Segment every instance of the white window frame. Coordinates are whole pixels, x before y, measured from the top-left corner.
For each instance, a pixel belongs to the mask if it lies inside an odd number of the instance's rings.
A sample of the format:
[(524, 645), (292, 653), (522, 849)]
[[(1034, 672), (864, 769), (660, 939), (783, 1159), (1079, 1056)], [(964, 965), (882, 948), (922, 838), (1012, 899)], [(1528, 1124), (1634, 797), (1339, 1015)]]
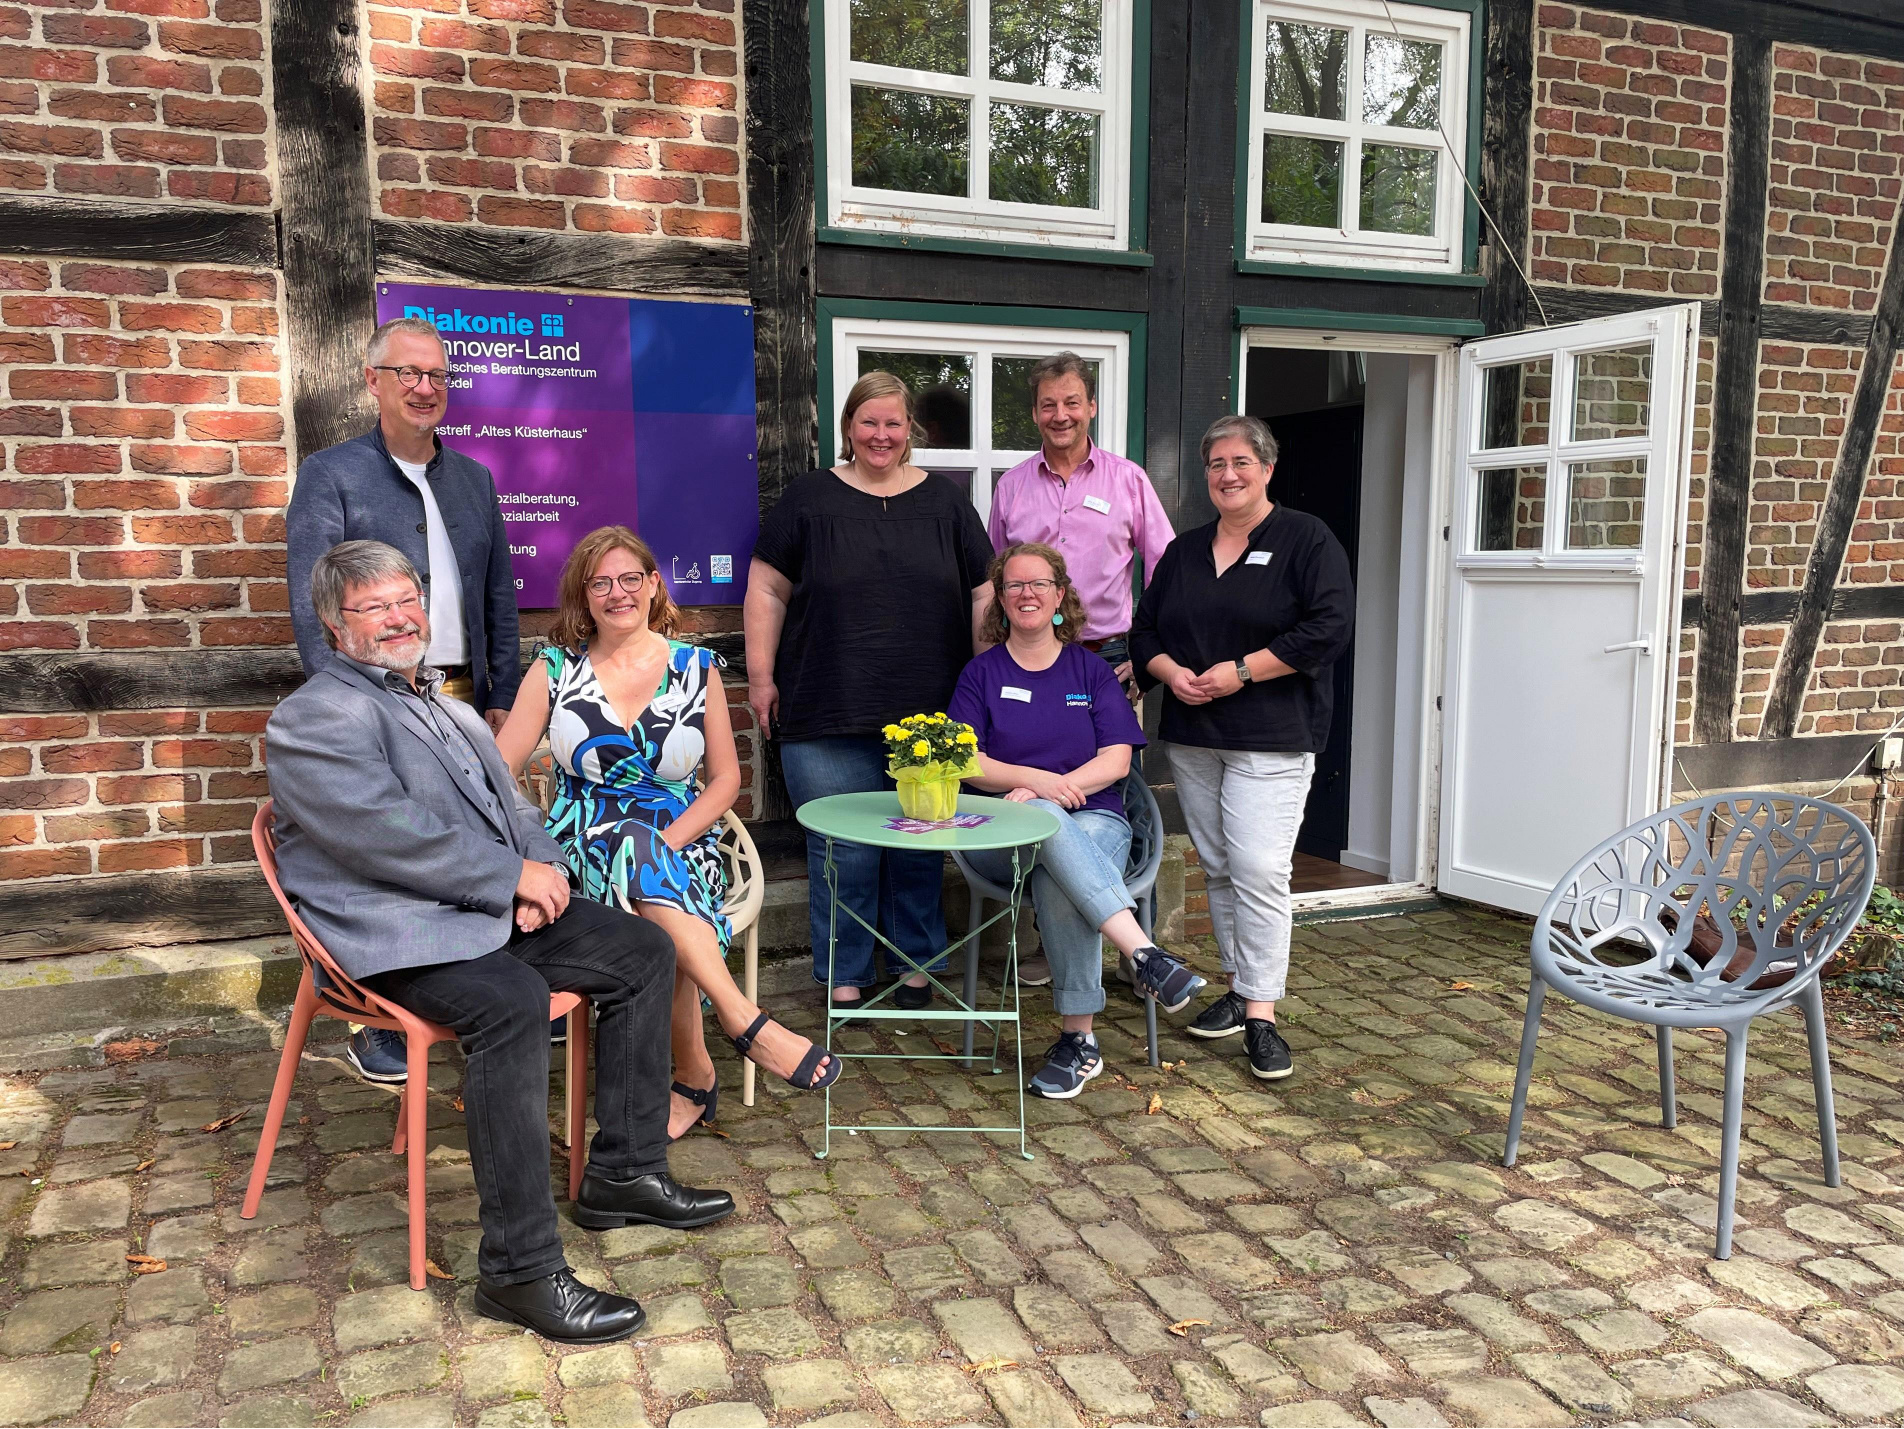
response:
[(858, 377), (858, 358), (862, 350), (969, 354), (973, 360), (972, 425), (973, 447), (958, 450), (914, 448), (913, 464), (930, 469), (972, 469), (971, 499), (982, 520), (989, 520), (995, 478), (1037, 451), (992, 448), (992, 357), (1040, 357), (1067, 350), (1099, 362), (1097, 444), (1109, 452), (1127, 456), (1131, 335), (1123, 331), (1002, 326), (841, 317), (833, 323), (834, 412), (823, 416), (827, 452), (838, 461), (838, 407)]
[[(990, 77), (990, 0), (968, 0), (968, 74), (961, 76), (850, 61), (850, 0), (825, 0), (826, 225), (841, 229), (1066, 248), (1126, 249), (1130, 239), (1132, 0), (1102, 0), (1102, 90), (1092, 93), (1004, 82)], [(851, 92), (854, 83), (969, 100), (968, 196), (907, 194), (852, 185)], [(1098, 207), (1087, 209), (997, 201), (988, 198), (990, 105), (995, 101), (1087, 112), (1099, 116)]]
[[(1414, 271), (1460, 272), (1464, 247), (1465, 188), (1460, 167), (1467, 136), (1471, 17), (1468, 12), (1370, 0), (1328, 0), (1328, 4), (1288, 0), (1259, 0), (1252, 8), (1249, 99), (1244, 119), (1248, 144), (1247, 189), (1237, 197), (1246, 214), (1246, 259), (1323, 266), (1365, 266)], [(1265, 112), (1267, 27), (1273, 20), (1350, 31), (1343, 121)], [(1342, 145), (1341, 228), (1324, 228), (1262, 222), (1261, 191), (1265, 136), (1269, 133), (1340, 141)], [(1395, 35), (1443, 44), (1440, 130), (1374, 125), (1361, 119), (1363, 66), (1367, 35)], [(1361, 145), (1364, 140), (1432, 150), (1437, 152), (1435, 226), (1430, 237), (1359, 230)]]

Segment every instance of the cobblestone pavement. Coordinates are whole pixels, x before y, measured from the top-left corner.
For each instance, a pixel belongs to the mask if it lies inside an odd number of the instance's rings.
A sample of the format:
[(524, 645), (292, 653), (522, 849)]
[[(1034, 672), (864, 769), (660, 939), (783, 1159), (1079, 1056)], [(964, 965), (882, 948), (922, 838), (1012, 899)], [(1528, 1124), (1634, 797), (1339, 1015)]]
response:
[[(1072, 1103), (1033, 1103), (1035, 1160), (979, 1136), (836, 1135), (830, 1161), (813, 1159), (821, 1102), (768, 1085), (751, 1113), (739, 1106), (737, 1068), (723, 1058), (725, 1137), (699, 1132), (675, 1149), (676, 1174), (733, 1190), (739, 1213), (704, 1233), (569, 1230), (570, 1254), (583, 1278), (639, 1296), (651, 1319), (637, 1341), (569, 1353), (472, 1315), (475, 1204), (449, 1060), (433, 1068), (430, 1250), (449, 1278), (408, 1289), (400, 1163), (387, 1152), (395, 1101), (315, 1050), (306, 1061), (262, 1215), (236, 1219), (275, 1054), (185, 1039), (123, 1064), (0, 1080), (0, 1424), (187, 1425), (1130, 1423), (1547, 1425), (1622, 1422), (1795, 1425), (1895, 1420), (1904, 1396), (1904, 1208), (1885, 1170), (1904, 1152), (1904, 1054), (1871, 1044), (1835, 1050), (1845, 1187), (1821, 1185), (1802, 1030), (1795, 1013), (1756, 1025), (1735, 1257), (1709, 1259), (1719, 1134), (1720, 1040), (1680, 1037), (1680, 1129), (1661, 1131), (1648, 1033), (1551, 999), (1521, 1168), (1499, 1168), (1525, 974), (1525, 925), (1464, 911), (1303, 927), (1284, 1022), (1299, 1072), (1272, 1090), (1250, 1078), (1238, 1047), (1166, 1035), (1167, 1070), (1143, 1065), (1141, 1016), (1118, 992), (1101, 1030), (1112, 1070)], [(892, 1061), (853, 1065), (837, 1102), (927, 1124), (994, 1115), (1011, 1091), (1005, 1078)], [(1048, 1000), (1034, 991), (1030, 1058), (1053, 1034)]]

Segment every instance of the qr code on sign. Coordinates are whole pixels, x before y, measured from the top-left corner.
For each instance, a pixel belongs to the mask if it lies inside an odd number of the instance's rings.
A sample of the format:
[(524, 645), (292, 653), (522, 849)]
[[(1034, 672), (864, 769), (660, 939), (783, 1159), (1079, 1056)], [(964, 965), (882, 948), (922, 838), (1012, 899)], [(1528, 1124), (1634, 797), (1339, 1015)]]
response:
[(710, 556), (711, 578), (712, 582), (730, 582), (733, 577), (732, 555), (715, 554)]

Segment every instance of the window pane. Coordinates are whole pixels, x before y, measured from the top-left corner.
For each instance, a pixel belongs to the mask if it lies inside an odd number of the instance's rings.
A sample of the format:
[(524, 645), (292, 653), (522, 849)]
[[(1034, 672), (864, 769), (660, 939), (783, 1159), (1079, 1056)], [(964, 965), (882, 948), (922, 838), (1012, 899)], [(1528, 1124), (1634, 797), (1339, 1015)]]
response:
[(858, 186), (913, 193), (962, 196), (968, 193), (969, 100), (852, 86), (852, 181)]
[(1485, 372), (1483, 432), (1481, 446), (1485, 449), (1541, 444), (1547, 441), (1552, 385), (1552, 358), (1545, 355), (1527, 362), (1490, 367)]
[[(1032, 369), (1042, 359), (1028, 356), (997, 356), (992, 359), (992, 448), (1001, 451), (1033, 450), (1040, 447), (1042, 439), (1033, 417), (1033, 398), (1028, 381)], [(1088, 360), (1096, 388), (1101, 391), (1104, 376), (1101, 362)], [(1093, 419), (1091, 432), (1094, 442), (1098, 434), (1098, 422)]]
[(1646, 467), (1644, 457), (1569, 464), (1567, 547), (1574, 549), (1638, 549), (1642, 543)]
[(929, 466), (922, 469), (950, 480), (969, 501), (971, 496), (974, 473), (972, 469), (958, 469)]
[(1441, 93), (1442, 44), (1375, 33), (1367, 37), (1363, 90), (1363, 118), (1370, 123), (1432, 130), (1438, 127)]
[(1342, 144), (1335, 141), (1271, 134), (1264, 137), (1261, 215), (1263, 222), (1329, 228), (1340, 227), (1340, 203)]
[(1489, 469), (1478, 472), (1477, 515), (1474, 549), (1478, 551), (1537, 551), (1541, 549), (1546, 489), (1546, 469), (1543, 465)]
[(968, 33), (967, 0), (850, 0), (850, 58), (855, 61), (959, 75), (968, 73)]
[(1101, 88), (1102, 32), (1101, 0), (992, 0), (990, 11), (992, 76), (1017, 83), (1080, 91), (1097, 91)]
[(1265, 63), (1265, 111), (1334, 120), (1343, 120), (1348, 32), (1327, 27), (1272, 21), (1267, 25)]
[(1364, 143), (1362, 153), (1359, 227), (1366, 231), (1431, 236), (1434, 231), (1438, 154), (1432, 150)]
[(971, 448), (971, 408), (973, 384), (973, 357), (969, 354), (861, 350), (858, 356), (859, 375), (880, 369), (896, 376), (914, 393), (916, 419), (924, 435), (919, 444), (927, 449), (964, 450)]
[(1580, 354), (1576, 357), (1572, 439), (1576, 441), (1646, 436), (1649, 429), (1652, 346), (1644, 344), (1632, 347)]
[(1089, 209), (1097, 206), (1098, 143), (1099, 119), (1096, 115), (1024, 105), (995, 103), (991, 109), (990, 194), (994, 200)]

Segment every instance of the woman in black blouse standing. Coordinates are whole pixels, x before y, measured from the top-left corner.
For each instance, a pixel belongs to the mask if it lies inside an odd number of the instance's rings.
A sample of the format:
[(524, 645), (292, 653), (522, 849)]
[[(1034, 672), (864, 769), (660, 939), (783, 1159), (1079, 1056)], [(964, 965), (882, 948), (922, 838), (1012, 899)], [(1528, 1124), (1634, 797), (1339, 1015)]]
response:
[(1333, 663), (1348, 650), (1355, 605), (1347, 555), (1321, 520), (1270, 501), (1267, 490), (1277, 456), (1276, 440), (1262, 420), (1241, 415), (1221, 417), (1204, 435), (1201, 447), (1215, 522), (1179, 535), (1161, 558), (1133, 621), (1129, 644), (1142, 684), (1167, 688), (1160, 725), (1187, 828), (1204, 870), (1213, 929), (1231, 988), (1186, 1029), (1195, 1035), (1216, 1039), (1242, 1030), (1252, 1070), (1259, 1078), (1278, 1079), (1292, 1072), (1290, 1053), (1275, 1027), (1274, 1004), (1284, 994), (1291, 935), (1290, 869), (1316, 756), (1327, 744), (1332, 715)]
[[(943, 710), (975, 648), (975, 633), (990, 596), (991, 546), (979, 516), (953, 482), (910, 464), (915, 423), (911, 392), (897, 377), (877, 370), (860, 378), (848, 393), (841, 418), (842, 463), (795, 479), (767, 517), (755, 547), (744, 609), (749, 704), (763, 735), (778, 736), (787, 786), (796, 806), (821, 796), (889, 788), (882, 728), (908, 715)], [(941, 896), (943, 855), (837, 845), (834, 857), (840, 900), (923, 966), (946, 942)], [(875, 982), (873, 937), (858, 921), (842, 916), (836, 922), (835, 1005), (851, 1005)], [(811, 932), (816, 982), (827, 982), (826, 953), (831, 910), (824, 880), (825, 840), (808, 835)], [(916, 1010), (931, 1001), (923, 975), (910, 975), (893, 1001)]]

